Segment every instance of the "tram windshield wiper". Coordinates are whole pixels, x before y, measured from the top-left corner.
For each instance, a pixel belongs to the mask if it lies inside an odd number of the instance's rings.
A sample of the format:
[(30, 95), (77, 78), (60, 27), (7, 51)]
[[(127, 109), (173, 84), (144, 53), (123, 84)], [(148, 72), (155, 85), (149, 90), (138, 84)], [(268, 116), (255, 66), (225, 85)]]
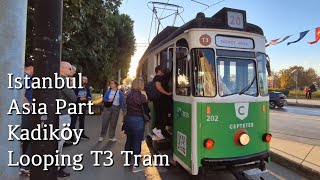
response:
[(244, 94), (244, 92), (245, 92), (250, 89), (250, 88), (253, 84), (256, 78), (257, 74), (256, 73), (250, 84), (248, 85), (243, 89), (239, 92), (239, 95)]

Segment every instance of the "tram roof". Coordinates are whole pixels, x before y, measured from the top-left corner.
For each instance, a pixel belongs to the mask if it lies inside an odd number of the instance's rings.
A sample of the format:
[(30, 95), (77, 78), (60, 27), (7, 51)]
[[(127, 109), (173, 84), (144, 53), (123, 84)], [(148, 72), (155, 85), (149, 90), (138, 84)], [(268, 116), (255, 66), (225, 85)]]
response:
[[(145, 59), (145, 57), (148, 53), (153, 51), (160, 47), (164, 44), (175, 38), (181, 34), (185, 31), (189, 29), (198, 28), (208, 28), (213, 29), (211, 28), (220, 29), (227, 29), (248, 32), (263, 35), (263, 31), (259, 26), (249, 23), (247, 23), (246, 18), (246, 12), (242, 10), (228, 8), (224, 8), (211, 17), (205, 17), (205, 14), (201, 12), (197, 14), (196, 18), (193, 19), (183, 25), (184, 26), (178, 27), (168, 26), (164, 29), (157, 35), (154, 38), (149, 45), (142, 57), (141, 60)], [(244, 27), (243, 29), (239, 29), (233, 28), (228, 27), (226, 20), (227, 20), (227, 13), (228, 11), (237, 12), (239, 12), (243, 14), (244, 18)]]

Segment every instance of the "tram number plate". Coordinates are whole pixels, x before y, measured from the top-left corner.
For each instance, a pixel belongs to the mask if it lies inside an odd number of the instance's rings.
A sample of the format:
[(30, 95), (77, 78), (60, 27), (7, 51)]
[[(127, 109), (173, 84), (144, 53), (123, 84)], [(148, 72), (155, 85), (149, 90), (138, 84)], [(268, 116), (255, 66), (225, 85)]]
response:
[(230, 11), (226, 14), (228, 14), (228, 26), (234, 28), (238, 28), (243, 29), (244, 27), (244, 18), (242, 13), (236, 12), (230, 12)]
[(177, 149), (182, 155), (186, 156), (186, 149), (187, 139), (186, 135), (178, 131), (177, 136)]
[(210, 122), (215, 121), (219, 121), (219, 120), (218, 116), (211, 115), (207, 115), (207, 121)]

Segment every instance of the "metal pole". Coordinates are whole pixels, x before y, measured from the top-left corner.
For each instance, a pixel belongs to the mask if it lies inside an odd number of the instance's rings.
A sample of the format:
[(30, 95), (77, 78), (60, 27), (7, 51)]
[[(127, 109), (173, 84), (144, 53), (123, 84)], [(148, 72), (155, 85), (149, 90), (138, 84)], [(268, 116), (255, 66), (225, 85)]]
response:
[(178, 14), (178, 11), (176, 11), (174, 18), (173, 25), (172, 26), (176, 25), (175, 24), (176, 18)]
[[(35, 18), (35, 38), (33, 44), (33, 52), (35, 61), (34, 66), (34, 76), (39, 78), (48, 77), (54, 80), (54, 72), (59, 74), (60, 66), (62, 37), (62, 18), (63, 0), (32, 0), (35, 11), (34, 10)], [(45, 103), (47, 107), (48, 116), (38, 115), (33, 116), (33, 127), (35, 128), (37, 124), (45, 124), (49, 125), (53, 124), (55, 129), (59, 129), (59, 124), (58, 115), (56, 115), (56, 99), (58, 99), (59, 92), (58, 89), (35, 89), (33, 95), (36, 100), (36, 103)], [(32, 155), (37, 154), (41, 155), (47, 154), (56, 155), (57, 145), (57, 141), (32, 141)], [(48, 168), (48, 172), (43, 170), (43, 165), (39, 166), (31, 166), (31, 180), (37, 180), (41, 179), (52, 180), (57, 180), (57, 167), (54, 165)]]
[(296, 103), (298, 103), (297, 99), (298, 87), (298, 72), (296, 75)]
[(9, 162), (8, 159), (8, 151), (13, 151), (13, 162), (17, 162), (20, 155), (20, 142), (16, 140), (14, 141), (8, 141), (8, 131), (9, 133), (8, 125), (21, 125), (21, 116), (15, 115), (7, 115), (12, 100), (15, 99), (20, 105), (22, 97), (22, 91), (17, 89), (8, 89), (8, 73), (12, 73), (16, 77), (23, 77), (23, 70), (25, 54), (26, 30), (27, 0), (1, 0), (0, 3), (0, 52), (1, 56), (0, 61), (0, 77), (4, 80), (0, 84), (0, 97), (1, 101), (0, 106), (0, 151), (2, 154), (0, 157), (0, 179), (19, 179), (19, 167), (8, 167)]

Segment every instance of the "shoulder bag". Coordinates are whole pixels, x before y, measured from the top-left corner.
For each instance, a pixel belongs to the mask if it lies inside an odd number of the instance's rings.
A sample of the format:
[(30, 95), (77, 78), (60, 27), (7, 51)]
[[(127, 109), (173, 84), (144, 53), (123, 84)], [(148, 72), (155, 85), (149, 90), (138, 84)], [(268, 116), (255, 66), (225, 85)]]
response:
[(113, 98), (111, 102), (104, 102), (104, 106), (107, 108), (112, 106), (114, 100), (118, 90), (115, 92), (115, 93)]

